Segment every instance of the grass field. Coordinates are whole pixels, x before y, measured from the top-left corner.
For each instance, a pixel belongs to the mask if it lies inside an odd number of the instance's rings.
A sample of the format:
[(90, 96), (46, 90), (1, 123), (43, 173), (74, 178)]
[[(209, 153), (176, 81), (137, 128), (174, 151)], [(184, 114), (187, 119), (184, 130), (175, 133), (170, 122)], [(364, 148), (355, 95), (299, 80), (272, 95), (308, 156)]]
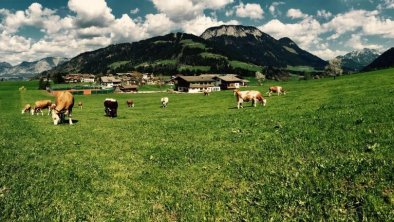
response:
[[(248, 105), (243, 109), (235, 109), (236, 103), (231, 91), (216, 92), (207, 97), (200, 94), (126, 94), (75, 96), (76, 102), (83, 101), (84, 110), (75, 109), (73, 113), (74, 125), (65, 124), (54, 126), (49, 116), (20, 115), (22, 105), (43, 98), (53, 98), (45, 92), (35, 90), (37, 83), (25, 82), (0, 82), (0, 221), (271, 221), (392, 221), (394, 217), (394, 87), (394, 69), (328, 79), (280, 82), (288, 91), (287, 96), (269, 96), (267, 106), (253, 108)], [(103, 101), (108, 95), (118, 99), (120, 106), (117, 119), (104, 117)], [(167, 108), (161, 109), (159, 102), (162, 96), (167, 96), (171, 99)], [(131, 97), (135, 102), (135, 108), (127, 109), (125, 100)], [(268, 86), (275, 83), (267, 82), (261, 87), (248, 87), (265, 92)], [(23, 85), (28, 89), (22, 93), (17, 89)]]

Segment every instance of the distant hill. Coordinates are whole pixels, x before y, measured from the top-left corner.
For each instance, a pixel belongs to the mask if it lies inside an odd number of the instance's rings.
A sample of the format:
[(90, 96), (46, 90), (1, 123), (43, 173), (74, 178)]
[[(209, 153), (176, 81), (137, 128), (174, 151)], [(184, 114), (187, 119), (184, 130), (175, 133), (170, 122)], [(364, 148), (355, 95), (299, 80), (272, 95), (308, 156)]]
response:
[(191, 34), (181, 33), (173, 33), (162, 36), (158, 36), (137, 42), (117, 44), (89, 52), (85, 52), (58, 66), (47, 72), (52, 75), (63, 75), (67, 73), (84, 73), (101, 74), (132, 71), (149, 72), (168, 74), (225, 73), (237, 73), (244, 76), (253, 75), (257, 71), (262, 71), (265, 66), (279, 67), (296, 66), (310, 66), (318, 69), (324, 67), (327, 63), (319, 58), (299, 48), (293, 41), (288, 38), (277, 40), (254, 27), (238, 26), (220, 26), (208, 29), (200, 37)]
[(338, 56), (337, 58), (341, 60), (342, 68), (345, 71), (356, 72), (361, 70), (368, 65), (373, 61), (380, 56), (380, 53), (376, 50), (370, 49), (366, 49), (365, 47), (365, 49), (353, 51), (342, 56)]
[(31, 62), (23, 62), (17, 65), (13, 66), (7, 63), (6, 67), (2, 69), (1, 62), (0, 65), (0, 76), (33, 76), (42, 72), (45, 71), (49, 70), (56, 66), (65, 62), (69, 60), (68, 59), (60, 57), (46, 57), (48, 58), (41, 59), (37, 61)]
[(0, 62), (0, 76), (1, 74), (1, 73), (5, 72), (7, 70), (12, 67), (12, 65), (6, 62)]
[(200, 37), (213, 42), (227, 54), (232, 54), (236, 59), (251, 62), (258, 65), (279, 67), (296, 66), (308, 66), (316, 68), (324, 68), (327, 64), (327, 62), (298, 47), (290, 38), (284, 38), (277, 40), (265, 33), (254, 27), (249, 26), (231, 25), (221, 25), (223, 26), (208, 28)]
[(375, 70), (387, 68), (394, 67), (394, 47), (392, 47), (392, 48), (388, 50), (381, 55), (377, 58), (370, 64), (363, 69), (363, 71), (366, 71)]

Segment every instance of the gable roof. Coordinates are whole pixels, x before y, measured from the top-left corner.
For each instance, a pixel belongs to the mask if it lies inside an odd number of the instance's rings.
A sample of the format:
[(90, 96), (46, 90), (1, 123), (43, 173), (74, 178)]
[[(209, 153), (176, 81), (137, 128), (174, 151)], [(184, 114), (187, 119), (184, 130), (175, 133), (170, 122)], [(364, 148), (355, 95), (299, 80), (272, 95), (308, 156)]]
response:
[(186, 81), (187, 82), (215, 82), (215, 80), (211, 77), (213, 76), (184, 76), (180, 75), (175, 78), (180, 78)]
[(110, 82), (115, 83), (119, 83), (122, 81), (119, 79), (117, 79), (113, 77), (108, 76), (105, 76), (101, 77), (101, 82), (110, 83)]

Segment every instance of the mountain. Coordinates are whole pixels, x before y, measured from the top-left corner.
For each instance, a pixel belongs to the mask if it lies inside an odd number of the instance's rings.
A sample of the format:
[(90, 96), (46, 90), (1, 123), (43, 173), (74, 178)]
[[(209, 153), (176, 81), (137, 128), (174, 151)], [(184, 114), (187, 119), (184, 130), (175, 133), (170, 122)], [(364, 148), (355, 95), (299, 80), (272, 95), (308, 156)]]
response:
[(172, 33), (162, 36), (158, 36), (137, 42), (117, 44), (93, 51), (83, 53), (60, 65), (48, 71), (50, 75), (57, 76), (69, 73), (84, 73), (101, 74), (132, 71), (149, 72), (170, 74), (221, 73), (237, 73), (245, 76), (252, 75), (257, 71), (262, 71), (264, 66), (282, 67), (293, 66), (310, 66), (316, 68), (323, 68), (327, 63), (319, 58), (299, 48), (293, 41), (288, 38), (277, 40), (254, 27), (238, 26), (221, 26), (208, 29), (199, 37), (191, 34), (181, 33)]
[(12, 67), (12, 65), (6, 62), (0, 62), (0, 76), (1, 74), (2, 73)]
[(244, 61), (248, 61), (258, 65), (279, 67), (296, 66), (309, 66), (317, 68), (324, 68), (327, 64), (327, 62), (298, 47), (290, 38), (284, 38), (277, 40), (265, 33), (254, 27), (249, 26), (231, 25), (221, 25), (223, 26), (209, 28), (200, 36), (209, 41), (213, 42), (227, 54), (231, 54), (239, 60)]
[(380, 56), (380, 54), (377, 50), (369, 49), (365, 49), (367, 48), (360, 50), (356, 50), (346, 54), (345, 55), (336, 57), (337, 59), (341, 60), (342, 68), (343, 70), (352, 72), (356, 72), (361, 70), (368, 65), (373, 61)]
[(381, 69), (387, 68), (394, 67), (394, 47), (392, 47), (392, 48), (388, 50), (381, 55), (377, 58), (370, 64), (363, 69), (363, 71), (367, 71)]
[(1, 75), (14, 76), (33, 76), (44, 71), (50, 70), (51, 69), (56, 66), (65, 62), (69, 60), (64, 58), (58, 57), (48, 57), (46, 58), (32, 62), (23, 62), (15, 66), (8, 66), (2, 70), (0, 69), (0, 77)]

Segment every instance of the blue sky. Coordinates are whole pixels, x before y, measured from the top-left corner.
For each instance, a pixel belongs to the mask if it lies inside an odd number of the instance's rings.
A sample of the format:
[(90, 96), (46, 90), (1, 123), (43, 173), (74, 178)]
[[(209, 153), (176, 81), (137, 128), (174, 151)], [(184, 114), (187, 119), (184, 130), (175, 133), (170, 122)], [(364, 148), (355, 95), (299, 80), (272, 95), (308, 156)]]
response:
[(0, 0), (0, 61), (8, 62), (15, 65), (23, 61), (34, 61), (49, 56), (59, 56), (71, 58), (83, 52), (93, 50), (117, 43), (138, 41), (147, 38), (172, 32), (185, 32), (199, 35), (207, 28), (224, 24), (236, 24), (254, 26), (275, 38), (289, 37), (302, 48), (324, 59), (329, 59), (357, 49), (368, 48), (376, 49), (382, 52), (394, 46), (394, 0), (284, 0), (280, 1), (262, 0), (105, 0)]

